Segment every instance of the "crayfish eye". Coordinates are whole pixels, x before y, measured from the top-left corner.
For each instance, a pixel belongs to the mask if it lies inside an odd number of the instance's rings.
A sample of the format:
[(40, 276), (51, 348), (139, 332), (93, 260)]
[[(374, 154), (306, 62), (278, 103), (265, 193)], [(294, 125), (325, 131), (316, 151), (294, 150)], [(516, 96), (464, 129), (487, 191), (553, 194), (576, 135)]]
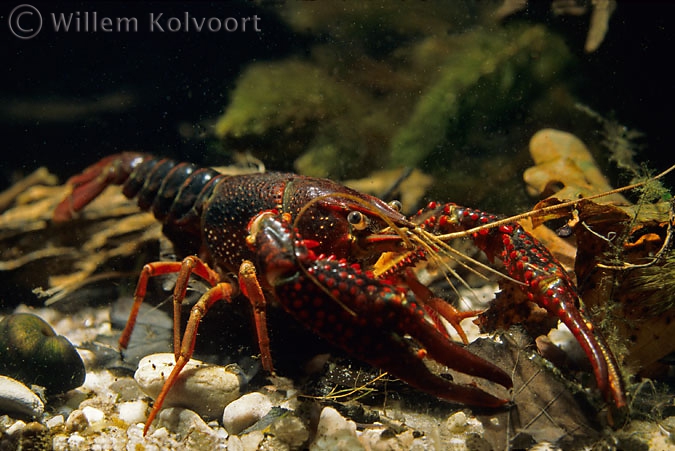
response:
[(357, 211), (351, 211), (347, 216), (347, 220), (350, 225), (357, 230), (362, 230), (366, 228), (366, 218), (361, 212)]
[(392, 201), (387, 204), (391, 207), (391, 208), (397, 212), (400, 212), (402, 209), (402, 203), (398, 200), (392, 200)]

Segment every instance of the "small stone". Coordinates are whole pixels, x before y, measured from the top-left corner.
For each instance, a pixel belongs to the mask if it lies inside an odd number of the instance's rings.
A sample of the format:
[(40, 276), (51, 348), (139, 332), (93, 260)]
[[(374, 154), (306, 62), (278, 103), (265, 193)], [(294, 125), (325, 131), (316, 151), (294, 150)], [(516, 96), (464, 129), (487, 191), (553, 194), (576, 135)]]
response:
[(8, 435), (12, 435), (20, 432), (26, 427), (26, 423), (22, 420), (18, 420), (7, 429), (6, 432)]
[(0, 411), (10, 413), (12, 413), (31, 418), (38, 418), (44, 413), (44, 404), (38, 396), (22, 383), (9, 377), (4, 376), (0, 376)]
[(236, 435), (262, 418), (272, 409), (273, 405), (269, 398), (262, 393), (254, 392), (245, 395), (228, 405), (224, 410), (222, 419), (222, 423), (229, 434)]
[[(210, 419), (217, 418), (228, 404), (239, 397), (240, 393), (241, 379), (235, 366), (224, 367), (216, 365), (206, 364), (200, 361), (192, 359), (184, 367), (164, 401), (164, 407), (183, 407), (194, 411), (205, 418)], [(155, 399), (158, 395), (175, 364), (175, 358), (173, 354), (167, 353), (149, 355), (142, 359), (134, 377), (145, 394)]]
[(50, 395), (64, 392), (81, 386), (85, 379), (85, 368), (80, 356), (74, 347), (65, 337), (57, 335), (49, 324), (36, 315), (28, 313), (15, 313), (4, 318), (0, 323), (0, 373), (16, 378), (26, 384), (39, 385), (45, 387)]
[(270, 432), (279, 440), (287, 445), (291, 449), (301, 449), (302, 445), (309, 439), (309, 431), (307, 427), (301, 419), (291, 413), (280, 418), (271, 425)]
[(481, 422), (476, 417), (469, 417), (464, 411), (459, 411), (449, 416), (445, 423), (446, 430), (452, 434), (460, 435), (465, 434), (472, 433), (481, 435), (483, 432), (483, 427)]
[(48, 419), (45, 423), (48, 428), (51, 429), (61, 426), (65, 424), (65, 421), (64, 416), (59, 414), (52, 417)]
[(240, 437), (235, 435), (229, 435), (226, 444), (226, 449), (229, 451), (244, 451), (244, 445)]
[(129, 378), (123, 378), (125, 379), (120, 379), (113, 382), (108, 386), (110, 390), (118, 394), (118, 401), (121, 402), (134, 401), (144, 396), (137, 383), (133, 379)]
[(344, 418), (333, 408), (326, 407), (321, 412), (318, 426), (316, 436), (309, 449), (312, 451), (320, 451), (324, 450), (328, 451), (338, 449), (363, 450), (365, 449), (359, 440), (356, 433), (356, 424)]
[(143, 422), (146, 420), (147, 416), (148, 403), (145, 401), (139, 400), (137, 401), (131, 401), (120, 403), (118, 406), (118, 415), (121, 420), (129, 424), (133, 424)]
[(185, 437), (187, 442), (185, 444), (188, 449), (216, 449), (221, 443), (224, 444), (226, 438), (223, 438), (207, 425), (201, 417), (195, 412), (184, 408), (173, 407), (164, 409), (159, 413), (158, 417), (157, 428), (164, 428), (180, 437)]
[(68, 436), (65, 434), (57, 434), (53, 436), (52, 443), (53, 451), (70, 451), (68, 444)]
[(76, 432), (68, 437), (67, 442), (68, 450), (84, 450), (86, 446), (86, 438), (82, 436)]
[(460, 411), (450, 416), (446, 422), (446, 427), (451, 433), (459, 434), (465, 431), (467, 427), (467, 417), (465, 413)]
[(82, 411), (87, 420), (89, 424), (94, 424), (102, 421), (105, 416), (104, 412), (99, 409), (89, 406), (85, 406), (87, 407), (82, 408)]
[(21, 445), (21, 449), (30, 450), (42, 450), (51, 449), (52, 445), (52, 441), (47, 426), (35, 421), (27, 424), (26, 425), (21, 432), (20, 441)]
[(412, 449), (414, 438), (411, 430), (407, 430), (399, 434), (397, 434), (390, 429), (383, 426), (379, 428), (375, 427), (366, 428), (363, 432), (359, 433), (359, 439), (367, 449), (376, 450), (408, 450)]
[(243, 446), (243, 451), (256, 451), (261, 449), (261, 444), (265, 438), (265, 434), (261, 431), (254, 431), (252, 432), (241, 436), (241, 442)]
[(181, 436), (187, 436), (191, 431), (196, 430), (206, 431), (210, 429), (200, 416), (195, 412), (188, 409), (172, 407), (170, 408), (163, 409), (158, 416), (157, 428), (165, 427), (168, 431)]
[[(155, 428), (154, 432), (150, 433), (151, 434), (147, 435), (155, 440), (162, 442), (160, 441), (168, 440), (170, 436), (170, 432), (166, 429), (166, 427)], [(142, 429), (141, 428), (137, 429), (142, 433)], [(130, 429), (130, 430), (135, 428), (132, 427), (128, 428)]]
[(65, 418), (68, 418), (72, 412), (72, 411), (76, 409), (69, 405), (65, 405), (56, 406), (56, 407), (53, 413), (55, 415), (61, 415)]
[(89, 425), (87, 418), (82, 410), (76, 409), (71, 412), (67, 419), (65, 425), (67, 432), (75, 433), (74, 432), (84, 431)]
[(481, 422), (476, 418), (467, 414), (465, 411), (459, 411), (450, 415), (439, 430), (441, 439), (446, 443), (459, 449), (467, 449), (471, 437), (471, 442), (477, 446), (481, 446), (481, 442), (474, 437), (481, 438), (484, 432), (484, 428)]

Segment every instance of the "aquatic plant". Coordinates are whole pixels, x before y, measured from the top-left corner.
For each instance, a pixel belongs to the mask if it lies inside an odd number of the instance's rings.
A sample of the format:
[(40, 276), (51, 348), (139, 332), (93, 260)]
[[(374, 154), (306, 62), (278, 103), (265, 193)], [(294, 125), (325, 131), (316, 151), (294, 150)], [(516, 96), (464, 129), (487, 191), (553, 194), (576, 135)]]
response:
[[(362, 171), (351, 172), (355, 167), (352, 161), (361, 161), (369, 155), (373, 156), (382, 146), (382, 138), (387, 132), (377, 130), (386, 127), (387, 122), (375, 119), (378, 113), (369, 111), (367, 96), (356, 88), (333, 78), (321, 68), (310, 63), (292, 59), (287, 61), (254, 64), (247, 68), (239, 79), (226, 112), (216, 123), (216, 135), (223, 139), (229, 147), (264, 152), (266, 163), (277, 168), (294, 169), (305, 174), (317, 176), (328, 176), (363, 175)], [(360, 125), (355, 128), (352, 120), (360, 117)]]
[(548, 33), (543, 26), (529, 27), (516, 27), (500, 30), (478, 29), (457, 37), (454, 43), (456, 49), (440, 67), (438, 78), (422, 94), (406, 124), (401, 127), (391, 141), (391, 166), (417, 166), (434, 153), (441, 154), (446, 149), (461, 145), (466, 135), (467, 121), (495, 120), (508, 114), (541, 93), (560, 73), (570, 61), (570, 54), (561, 39)]

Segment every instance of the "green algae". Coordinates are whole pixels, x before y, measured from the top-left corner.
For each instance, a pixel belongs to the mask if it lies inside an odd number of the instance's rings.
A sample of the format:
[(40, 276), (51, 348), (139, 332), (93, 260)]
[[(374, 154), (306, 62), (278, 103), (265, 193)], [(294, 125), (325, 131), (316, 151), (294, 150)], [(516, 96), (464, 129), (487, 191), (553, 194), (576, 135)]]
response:
[[(232, 100), (225, 113), (216, 124), (216, 135), (234, 148), (257, 148), (266, 155), (266, 162), (272, 161), (276, 168), (289, 169), (295, 160), (293, 169), (304, 174), (319, 176), (355, 176), (363, 175), (354, 169), (359, 165), (350, 164), (351, 161), (359, 161), (381, 148), (383, 139), (388, 133), (380, 128), (388, 122), (379, 120), (377, 110), (370, 110), (367, 96), (357, 88), (334, 78), (312, 63), (292, 59), (280, 62), (260, 63), (252, 65), (242, 74), (232, 95)], [(358, 118), (360, 125), (356, 128), (353, 123), (354, 118)]]
[(221, 137), (229, 136), (238, 138), (249, 135), (257, 135), (265, 133), (274, 128), (284, 131), (291, 132), (305, 126), (311, 122), (325, 120), (335, 116), (350, 113), (350, 110), (357, 109), (359, 105), (344, 101), (350, 96), (348, 91), (333, 80), (320, 69), (308, 63), (295, 60), (282, 62), (258, 63), (249, 66), (240, 77), (226, 113), (216, 123), (216, 134)]
[(419, 166), (433, 153), (450, 145), (458, 146), (464, 139), (467, 123), (473, 120), (499, 120), (511, 112), (532, 101), (549, 84), (561, 76), (561, 72), (572, 58), (562, 39), (550, 34), (541, 25), (493, 30), (482, 28), (458, 36), (455, 41), (456, 51), (448, 57), (439, 70), (439, 76), (420, 97), (407, 123), (403, 125), (392, 139), (390, 166)]

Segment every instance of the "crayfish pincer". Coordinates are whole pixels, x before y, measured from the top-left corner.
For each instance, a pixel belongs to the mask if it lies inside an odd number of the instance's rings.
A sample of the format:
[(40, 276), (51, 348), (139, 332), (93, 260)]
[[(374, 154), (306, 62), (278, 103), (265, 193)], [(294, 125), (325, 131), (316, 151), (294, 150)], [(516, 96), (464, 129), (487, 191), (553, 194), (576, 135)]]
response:
[[(67, 181), (72, 190), (54, 211), (54, 221), (68, 221), (111, 184), (123, 185), (123, 193), (130, 198), (137, 197), (139, 208), (152, 211), (181, 261), (148, 263), (140, 274), (129, 319), (120, 339), (120, 348), (126, 348), (151, 276), (177, 272), (174, 294), (174, 351), (177, 362), (156, 401), (145, 425), (146, 433), (176, 379), (192, 355), (200, 322), (214, 303), (245, 295), (251, 302), (263, 369), (273, 371), (266, 320), (266, 302), (275, 302), (308, 329), (353, 356), (439, 398), (482, 407), (500, 407), (508, 402), (470, 385), (458, 385), (431, 372), (424, 363), (425, 356), (469, 375), (481, 377), (508, 388), (513, 385), (508, 374), (492, 363), (479, 358), (449, 338), (446, 321), (464, 336), (458, 320), (463, 316), (416, 279), (411, 267), (447, 246), (445, 234), (466, 230), (481, 249), (491, 256), (500, 256), (511, 278), (516, 279), (532, 301), (542, 306), (568, 326), (590, 358), (599, 388), (618, 408), (626, 404), (614, 357), (576, 306), (578, 298), (569, 277), (546, 249), (515, 222), (474, 232), (469, 229), (497, 221), (495, 216), (449, 204), (432, 203), (411, 219), (402, 215), (396, 203), (389, 204), (329, 180), (284, 173), (262, 173), (227, 177), (215, 170), (131, 152), (109, 156)], [(203, 279), (211, 286), (192, 308), (181, 339), (180, 307), (192, 274)], [(383, 270), (374, 266), (384, 253), (391, 263)], [(239, 274), (236, 283), (228, 275)]]

